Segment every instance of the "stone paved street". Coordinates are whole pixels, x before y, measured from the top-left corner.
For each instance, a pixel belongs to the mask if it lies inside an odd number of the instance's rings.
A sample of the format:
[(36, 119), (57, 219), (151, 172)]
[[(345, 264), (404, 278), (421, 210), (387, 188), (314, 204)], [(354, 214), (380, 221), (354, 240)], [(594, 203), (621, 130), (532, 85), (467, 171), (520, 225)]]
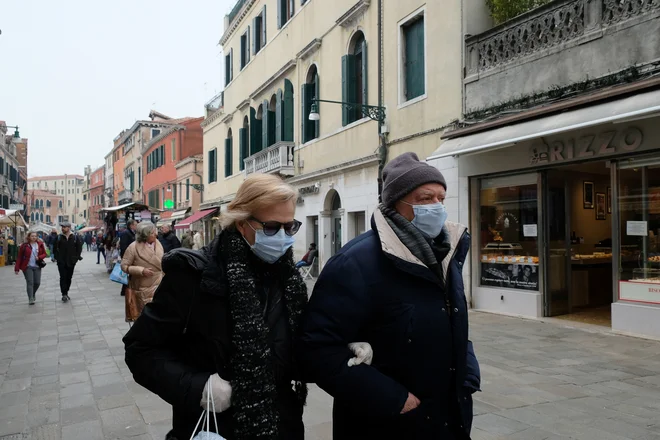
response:
[[(36, 305), (28, 308), (23, 275), (15, 276), (10, 267), (0, 268), (0, 439), (61, 439), (70, 440), (119, 439), (162, 440), (170, 425), (170, 409), (164, 402), (135, 383), (123, 360), (122, 336), (129, 327), (123, 320), (123, 300), (119, 295), (119, 286), (109, 281), (103, 266), (95, 265), (95, 254), (84, 253), (85, 260), (77, 267), (69, 304), (61, 304), (56, 266), (49, 263), (45, 270)], [(587, 440), (660, 439), (660, 343), (613, 335), (601, 330), (570, 328), (567, 322), (542, 323), (473, 312), (471, 316), (471, 331), (482, 370), (484, 392), (476, 394), (474, 440), (497, 439), (574, 439)], [(327, 440), (331, 438), (331, 399), (316, 387), (312, 387), (305, 416), (309, 440)]]

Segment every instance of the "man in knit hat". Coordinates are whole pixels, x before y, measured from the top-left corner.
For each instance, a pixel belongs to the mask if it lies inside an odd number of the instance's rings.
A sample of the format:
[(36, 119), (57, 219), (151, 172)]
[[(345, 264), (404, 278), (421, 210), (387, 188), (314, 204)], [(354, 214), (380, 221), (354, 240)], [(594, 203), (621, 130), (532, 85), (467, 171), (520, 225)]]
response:
[[(374, 212), (371, 230), (350, 242), (326, 264), (316, 284), (301, 326), (299, 351), (300, 365), (307, 381), (316, 383), (334, 397), (333, 434), (335, 439), (358, 438), (399, 439), (408, 438), (450, 440), (468, 439), (472, 421), (472, 394), (480, 388), (479, 367), (468, 334), (468, 314), (463, 285), (462, 270), (469, 247), (470, 238), (465, 227), (448, 221), (444, 202), (448, 186), (441, 172), (418, 159), (416, 153), (404, 153), (391, 161), (383, 170), (382, 204)], [(373, 362), (356, 362), (348, 344), (359, 340), (364, 350), (373, 350)]]

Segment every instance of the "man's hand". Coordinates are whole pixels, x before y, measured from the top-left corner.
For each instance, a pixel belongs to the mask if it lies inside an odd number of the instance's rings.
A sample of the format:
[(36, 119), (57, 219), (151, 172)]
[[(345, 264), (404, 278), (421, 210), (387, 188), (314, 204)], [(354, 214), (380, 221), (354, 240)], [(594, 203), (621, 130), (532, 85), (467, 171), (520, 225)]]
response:
[(152, 270), (148, 268), (144, 268), (142, 272), (142, 275), (146, 277), (150, 277), (154, 275), (153, 271)]
[(408, 393), (408, 397), (401, 412), (401, 414), (405, 414), (410, 411), (411, 411), (416, 408), (421, 404), (420, 400), (414, 395), (412, 393)]
[(354, 343), (350, 343), (348, 346), (355, 356), (348, 361), (348, 366), (350, 367), (358, 365), (363, 363), (370, 366), (373, 359), (373, 352), (372, 348), (370, 344), (366, 342), (356, 342)]
[(15, 270), (15, 275), (18, 275), (19, 274), (19, 270)]

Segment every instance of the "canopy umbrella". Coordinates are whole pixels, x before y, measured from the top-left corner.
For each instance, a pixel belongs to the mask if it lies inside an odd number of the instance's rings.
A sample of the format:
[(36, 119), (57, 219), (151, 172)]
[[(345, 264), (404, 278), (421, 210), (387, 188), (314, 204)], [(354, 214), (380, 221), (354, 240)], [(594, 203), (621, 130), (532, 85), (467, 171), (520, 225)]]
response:
[(16, 210), (0, 209), (0, 226), (8, 226), (12, 227), (17, 226), (27, 228), (27, 224), (20, 213), (20, 211)]

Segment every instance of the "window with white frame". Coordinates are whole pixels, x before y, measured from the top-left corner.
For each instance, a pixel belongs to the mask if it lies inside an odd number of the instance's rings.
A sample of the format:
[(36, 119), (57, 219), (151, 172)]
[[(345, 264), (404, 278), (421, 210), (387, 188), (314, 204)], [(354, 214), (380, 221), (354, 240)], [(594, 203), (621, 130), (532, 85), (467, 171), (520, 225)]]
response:
[(425, 22), (425, 9), (420, 9), (403, 20), (399, 25), (399, 80), (400, 102), (404, 103), (419, 97), (425, 95), (426, 91)]

